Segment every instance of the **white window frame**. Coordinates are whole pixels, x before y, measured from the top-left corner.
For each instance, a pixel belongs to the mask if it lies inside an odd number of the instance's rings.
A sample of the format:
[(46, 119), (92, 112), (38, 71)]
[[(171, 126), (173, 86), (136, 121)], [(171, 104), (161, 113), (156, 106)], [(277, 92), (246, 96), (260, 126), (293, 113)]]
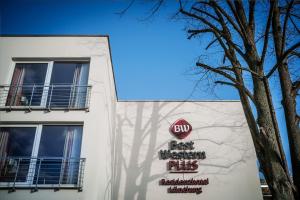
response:
[(48, 89), (44, 88), (43, 91), (41, 102), (41, 106), (43, 107), (47, 107), (47, 103), (48, 95), (50, 87), (50, 84), (52, 73), (54, 62), (55, 61), (52, 61), (48, 62), (48, 65), (45, 79), (44, 86), (48, 86)]

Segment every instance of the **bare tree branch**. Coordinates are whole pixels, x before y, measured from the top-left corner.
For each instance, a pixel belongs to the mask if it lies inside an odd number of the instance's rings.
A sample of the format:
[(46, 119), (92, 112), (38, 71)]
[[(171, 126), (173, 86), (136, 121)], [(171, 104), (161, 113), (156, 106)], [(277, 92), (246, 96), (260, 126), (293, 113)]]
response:
[(199, 20), (206, 25), (211, 28), (212, 33), (213, 32), (219, 43), (222, 47), (227, 57), (230, 57), (230, 55), (227, 48), (225, 44), (222, 40), (220, 33), (222, 33), (222, 31), (220, 30), (215, 26), (202, 17), (192, 13), (188, 12), (181, 8), (180, 11), (181, 13), (185, 15)]
[(264, 60), (266, 55), (268, 44), (269, 37), (269, 33), (271, 25), (271, 21), (274, 9), (274, 3), (272, 0), (270, 3), (270, 9), (269, 11), (268, 18), (265, 31), (264, 37), (264, 41), (263, 48), (261, 56), (261, 61), (260, 61), (262, 65), (264, 62)]
[(231, 48), (235, 49), (244, 59), (246, 59), (245, 55), (242, 51), (238, 46), (237, 44), (236, 44), (232, 41), (230, 32), (227, 25), (226, 26), (226, 22), (225, 22), (223, 17), (219, 10), (215, 7), (213, 7), (214, 10), (217, 15), (219, 20), (218, 21), (222, 27), (223, 30), (221, 34), (223, 38), (227, 41), (229, 47), (229, 51), (232, 51)]
[(234, 3), (236, 9), (237, 15), (238, 15), (242, 25), (245, 29), (246, 31), (247, 29), (247, 20), (244, 8), (242, 2), (239, 0), (235, 0)]
[(127, 7), (119, 12), (115, 13), (121, 16), (122, 17), (132, 6), (135, 2), (135, 0), (131, 0)]
[[(216, 10), (216, 14), (217, 14), (219, 18), (217, 21), (222, 25), (223, 29), (223, 31), (220, 30), (215, 26), (204, 18), (198, 15), (185, 11), (181, 6), (180, 12), (183, 14), (188, 16), (199, 20), (206, 25), (210, 27), (217, 38), (217, 39), (222, 47), (227, 57), (230, 57), (230, 55), (227, 48), (225, 44), (222, 40), (223, 37), (227, 42), (229, 44), (245, 59), (246, 59), (245, 55), (242, 50), (238, 47), (238, 45), (233, 42), (230, 38), (231, 37), (225, 35), (224, 31), (227, 31), (227, 35), (228, 35), (229, 31), (222, 17), (222, 16), (218, 10)], [(192, 36), (188, 37), (191, 38)], [(214, 7), (213, 7), (214, 9), (216, 8)]]
[[(290, 12), (294, 3), (294, 0), (291, 0), (288, 5), (287, 10), (285, 16), (283, 28), (282, 35), (282, 43), (281, 50), (284, 51), (286, 40), (286, 38), (287, 24), (290, 14)], [(283, 53), (282, 51), (281, 54)]]
[(206, 25), (215, 31), (219, 33), (221, 33), (221, 30), (220, 30), (214, 25), (201, 16), (197, 15), (196, 14), (185, 11), (182, 7), (180, 10), (181, 13), (185, 15), (199, 20)]
[[(296, 17), (294, 18), (300, 19), (300, 16), (296, 15), (292, 13), (291, 12), (291, 16)], [(296, 3), (295, 2), (295, 4), (296, 4)]]
[(226, 11), (220, 7), (215, 1), (211, 1), (211, 4), (218, 9), (220, 13), (224, 16), (225, 16), (225, 17), (236, 31), (237, 31), (242, 38), (243, 38), (244, 35), (238, 26), (234, 21), (227, 13), (228, 12), (224, 12)]
[(246, 94), (251, 100), (255, 105), (255, 101), (254, 97), (250, 91), (245, 87), (238, 83), (236, 84), (224, 81), (215, 81), (216, 84), (219, 84), (232, 86), (238, 89), (239, 89), (243, 90)]
[[(181, 6), (180, 12), (184, 14), (185, 15), (192, 17), (199, 20), (206, 25), (213, 29), (213, 31), (219, 42), (224, 50), (227, 57), (229, 56), (228, 51), (228, 50), (225, 45), (221, 38), (224, 38), (227, 42), (229, 44), (245, 59), (246, 59), (245, 55), (242, 51), (238, 46), (237, 44), (233, 43), (231, 39), (230, 38), (225, 36), (224, 31), (219, 30), (218, 28), (208, 21), (202, 17), (192, 13), (185, 11)], [(227, 26), (218, 10), (217, 13), (219, 18), (217, 21), (222, 25), (223, 29)]]
[(213, 45), (218, 39), (216, 38), (210, 42), (205, 49), (206, 49), (206, 50), (210, 48), (212, 44)]
[(255, 31), (255, 27), (254, 18), (255, 7), (256, 1), (252, 0), (248, 0), (249, 4), (249, 26), (253, 32)]
[(225, 70), (233, 72), (234, 71), (232, 67), (226, 66), (220, 66), (222, 67), (218, 67), (215, 69), (224, 70)]
[(205, 69), (223, 76), (228, 79), (234, 83), (239, 84), (237, 80), (230, 75), (223, 71), (219, 69), (215, 68), (214, 68), (203, 63), (197, 62), (196, 65), (197, 66), (201, 67)]
[(212, 33), (214, 32), (210, 29), (203, 29), (199, 30), (189, 30), (186, 32), (191, 33), (188, 37), (188, 39), (190, 39), (200, 33), (206, 33), (211, 32)]
[(142, 19), (142, 21), (146, 21), (150, 19), (150, 18), (154, 16), (154, 15), (160, 8), (164, 2), (164, 0), (158, 0), (154, 6), (149, 10), (151, 10), (150, 14), (146, 17)]
[(236, 11), (232, 2), (233, 1), (228, 0), (226, 1), (229, 6), (229, 7), (234, 15), (239, 26), (241, 31), (242, 31), (244, 37), (247, 35), (244, 27), (242, 24), (241, 20), (238, 15)]
[(238, 67), (236, 66), (235, 68), (243, 70), (248, 72), (260, 79), (264, 78), (263, 77), (254, 71), (248, 68), (244, 67)]
[(295, 81), (292, 86), (292, 93), (295, 97), (300, 89), (300, 80), (296, 81)]
[(274, 73), (278, 66), (280, 66), (282, 63), (287, 57), (288, 56), (292, 53), (294, 52), (294, 50), (300, 47), (300, 42), (299, 42), (295, 44), (285, 51), (285, 52), (277, 62), (271, 69), (269, 73), (265, 76), (268, 78)]
[(299, 58), (300, 58), (300, 52), (294, 51), (292, 52), (291, 53), (289, 57), (295, 56)]
[(195, 7), (192, 7), (192, 10), (194, 10), (198, 12), (206, 15), (207, 16), (208, 16), (216, 21), (219, 21), (219, 19), (213, 15), (203, 10), (199, 9)]
[(290, 15), (289, 17), (291, 22), (298, 33), (299, 35), (300, 33), (300, 29), (299, 29), (294, 21)]

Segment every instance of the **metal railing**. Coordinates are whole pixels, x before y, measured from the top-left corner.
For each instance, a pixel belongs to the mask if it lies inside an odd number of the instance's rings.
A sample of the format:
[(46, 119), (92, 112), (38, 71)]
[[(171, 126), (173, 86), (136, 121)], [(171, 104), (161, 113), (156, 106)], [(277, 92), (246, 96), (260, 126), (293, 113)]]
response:
[(56, 85), (51, 85), (1, 85), (0, 88), (0, 108), (11, 109), (18, 109), (23, 108), (31, 110), (32, 109), (49, 109), (47, 110), (56, 109), (84, 109), (88, 110), (90, 101), (91, 90), (91, 86), (83, 85), (66, 85), (62, 84)]
[(52, 188), (56, 190), (63, 188), (75, 188), (82, 192), (84, 172), (85, 162), (85, 158), (73, 158), (51, 157), (7, 157), (5, 158), (0, 158), (0, 188), (8, 188), (12, 191), (15, 191), (16, 188), (29, 188), (33, 191), (36, 191), (40, 188)]

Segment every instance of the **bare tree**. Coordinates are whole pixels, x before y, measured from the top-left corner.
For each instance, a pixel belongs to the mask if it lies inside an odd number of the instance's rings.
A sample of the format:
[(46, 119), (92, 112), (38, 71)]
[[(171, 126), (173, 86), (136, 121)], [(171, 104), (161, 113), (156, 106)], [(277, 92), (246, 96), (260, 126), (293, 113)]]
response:
[[(299, 129), (296, 112), (295, 96), (297, 91), (296, 83), (292, 84), (287, 68), (284, 64), (290, 54), (300, 46), (299, 42), (286, 49), (285, 49), (285, 32), (282, 33), (279, 15), (279, 6), (277, 1), (268, 1), (269, 10), (264, 25), (264, 33), (261, 38), (264, 42), (260, 43), (256, 43), (256, 16), (255, 11), (257, 6), (255, 1), (248, 1), (247, 5), (240, 1), (227, 1), (223, 4), (217, 1), (208, 0), (210, 1), (197, 1), (191, 5), (185, 7), (180, 1), (180, 13), (188, 17), (188, 20), (193, 20), (193, 26), (198, 28), (188, 29), (189, 37), (190, 38), (203, 34), (212, 34), (214, 38), (211, 43), (217, 43), (224, 53), (224, 62), (230, 65), (212, 66), (198, 61), (196, 65), (202, 69), (219, 75), (227, 80), (216, 81), (215, 83), (232, 86), (238, 90), (250, 130), (261, 167), (274, 198), (275, 199), (296, 199), (298, 182), (299, 165), (296, 158), (300, 156), (299, 151)], [(292, 180), (291, 180), (282, 146), (277, 122), (268, 81), (269, 76), (278, 68), (283, 94), (283, 103), (287, 120), (292, 159), (293, 159), (294, 178), (295, 186)], [(268, 48), (275, 46), (277, 62), (270, 72), (265, 75), (266, 71), (265, 62)], [(249, 89), (244, 82), (244, 78), (243, 74), (247, 72), (251, 75), (253, 89)], [(274, 45), (269, 45), (269, 34), (272, 28), (274, 40)], [(255, 106), (257, 117), (256, 121), (249, 100)], [(288, 2), (286, 16), (293, 6), (293, 3)], [(287, 29), (287, 17), (285, 17), (284, 31)], [(262, 51), (258, 50), (261, 43)]]
[[(296, 20), (300, 19), (296, 7), (300, 2), (295, 0), (287, 0), (280, 3), (276, 0), (262, 1), (249, 0), (248, 2), (240, 0), (231, 1), (201, 0), (188, 1), (178, 0), (179, 10), (176, 16), (181, 16), (188, 24), (187, 29), (188, 39), (212, 36), (212, 40), (207, 43), (206, 51), (212, 47), (216, 50), (217, 48), (223, 52), (223, 62), (219, 64), (204, 61), (200, 59), (196, 62), (197, 68), (202, 71), (204, 75), (211, 74), (216, 75), (218, 79), (215, 83), (234, 87), (238, 91), (257, 154), (261, 169), (271, 190), (274, 199), (283, 200), (291, 200), (299, 198), (298, 193), (300, 189), (300, 147), (299, 116), (296, 111), (296, 97), (300, 87), (300, 80), (292, 81), (288, 66), (288, 60), (293, 56), (299, 58), (298, 50), (300, 46), (299, 38), (289, 43), (287, 41), (287, 30), (295, 29), (299, 37), (299, 30)], [(269, 83), (269, 78), (277, 69), (281, 86), (285, 115), (291, 152), (293, 173), (294, 180), (291, 179), (282, 145)], [(150, 17), (162, 6), (164, 0), (155, 0)], [(269, 71), (266, 60), (274, 57), (276, 61)], [(250, 74), (251, 84), (246, 84), (245, 76)], [(267, 8), (265, 12), (259, 14), (258, 10), (262, 8)], [(262, 28), (257, 31), (257, 27)]]

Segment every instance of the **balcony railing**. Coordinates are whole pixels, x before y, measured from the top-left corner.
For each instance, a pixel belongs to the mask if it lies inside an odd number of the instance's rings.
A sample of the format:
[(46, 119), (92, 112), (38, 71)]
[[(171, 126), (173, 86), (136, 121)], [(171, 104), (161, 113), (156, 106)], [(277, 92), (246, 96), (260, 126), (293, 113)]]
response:
[(54, 189), (57, 190), (65, 188), (72, 189), (78, 189), (78, 191), (82, 191), (84, 174), (85, 160), (84, 158), (72, 158), (50, 157), (39, 157), (35, 158), (31, 157), (7, 157), (5, 158), (0, 158), (0, 188), (8, 188), (12, 192), (19, 188), (29, 188), (33, 191), (36, 191), (40, 188)]
[(65, 109), (69, 110), (82, 109), (88, 110), (89, 106), (91, 91), (91, 86), (83, 85), (65, 85), (62, 84), (58, 85), (12, 85), (8, 86), (2, 85), (0, 87), (0, 108), (9, 110), (16, 109), (46, 109), (50, 110), (55, 109)]

